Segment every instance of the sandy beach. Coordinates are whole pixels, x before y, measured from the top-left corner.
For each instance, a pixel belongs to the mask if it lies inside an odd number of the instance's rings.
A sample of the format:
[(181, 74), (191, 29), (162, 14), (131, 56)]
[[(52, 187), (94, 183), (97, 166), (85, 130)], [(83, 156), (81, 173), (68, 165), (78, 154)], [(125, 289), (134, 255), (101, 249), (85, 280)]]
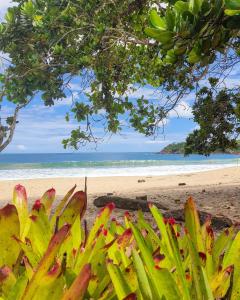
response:
[[(97, 196), (104, 195), (108, 193), (124, 197), (133, 198), (140, 196), (147, 195), (149, 201), (158, 201), (171, 209), (181, 208), (188, 197), (192, 196), (200, 209), (219, 216), (223, 215), (231, 218), (236, 221), (240, 221), (240, 167), (233, 167), (216, 170), (196, 173), (166, 176), (130, 177), (106, 177), (88, 178), (88, 202), (87, 219), (93, 219), (98, 209), (93, 205), (93, 201)], [(76, 183), (78, 191), (84, 188), (84, 178), (49, 178), (47, 179), (19, 180), (12, 180), (0, 181), (0, 200), (3, 205), (11, 200), (13, 187), (20, 183), (26, 187), (30, 204), (37, 199), (49, 188), (54, 187), (57, 192), (57, 201)], [(116, 209), (115, 214), (120, 216), (123, 215), (123, 211)], [(179, 187), (179, 183), (185, 183)]]

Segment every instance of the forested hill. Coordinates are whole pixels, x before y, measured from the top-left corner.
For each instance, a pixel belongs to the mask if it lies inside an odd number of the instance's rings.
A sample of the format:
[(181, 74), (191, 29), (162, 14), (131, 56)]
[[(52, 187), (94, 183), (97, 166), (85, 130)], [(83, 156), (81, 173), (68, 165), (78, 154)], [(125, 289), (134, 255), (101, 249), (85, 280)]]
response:
[[(184, 152), (185, 142), (182, 142), (178, 143), (172, 143), (163, 148), (159, 153), (162, 154), (184, 154)], [(238, 147), (235, 149), (231, 149), (226, 151), (225, 153), (238, 154), (240, 154), (240, 141), (238, 141)], [(215, 153), (223, 153), (223, 152), (219, 150), (220, 151), (215, 151)]]

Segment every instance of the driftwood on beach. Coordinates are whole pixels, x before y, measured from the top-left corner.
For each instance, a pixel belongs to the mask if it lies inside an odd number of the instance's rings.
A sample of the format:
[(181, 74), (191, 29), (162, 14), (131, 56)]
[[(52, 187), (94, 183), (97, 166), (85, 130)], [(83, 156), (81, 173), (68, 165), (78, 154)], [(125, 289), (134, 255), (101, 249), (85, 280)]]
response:
[[(100, 196), (94, 200), (94, 205), (97, 207), (102, 207), (111, 202), (113, 202), (115, 204), (116, 208), (128, 210), (136, 210), (140, 209), (144, 212), (149, 212), (148, 202), (145, 200), (136, 199), (126, 198), (115, 196)], [(160, 203), (156, 202), (151, 202), (155, 205), (160, 209), (163, 210), (168, 210), (168, 208)]]
[[(149, 212), (148, 202), (145, 200), (127, 198), (115, 196), (100, 196), (94, 200), (94, 205), (98, 207), (102, 207), (106, 205), (111, 202), (115, 203), (116, 208), (128, 210), (137, 210), (141, 209), (144, 212)], [(162, 204), (158, 202), (150, 202), (155, 205), (161, 210), (163, 210), (163, 216), (167, 218), (172, 217), (179, 222), (184, 222), (184, 209), (169, 210), (169, 208)], [(217, 216), (211, 215), (212, 225), (213, 229), (218, 231), (227, 227), (230, 227), (233, 223), (230, 219), (224, 216)], [(201, 223), (203, 223), (208, 218), (210, 214), (206, 212), (202, 211), (198, 211)]]

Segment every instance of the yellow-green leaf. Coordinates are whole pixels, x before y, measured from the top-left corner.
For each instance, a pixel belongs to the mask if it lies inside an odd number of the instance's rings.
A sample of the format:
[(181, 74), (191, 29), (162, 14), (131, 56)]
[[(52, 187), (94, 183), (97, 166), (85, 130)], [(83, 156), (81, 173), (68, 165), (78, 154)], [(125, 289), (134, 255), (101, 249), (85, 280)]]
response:
[(146, 272), (142, 261), (140, 257), (135, 249), (133, 249), (133, 258), (134, 266), (136, 270), (139, 286), (143, 299), (148, 300), (154, 299), (152, 297), (151, 287), (150, 287)]
[(50, 189), (44, 193), (40, 200), (41, 204), (42, 202), (46, 210), (47, 215), (49, 216), (51, 212), (51, 210), (52, 204), (55, 198), (56, 193), (55, 189), (51, 188), (53, 189)]
[(159, 29), (164, 30), (166, 29), (166, 23), (164, 19), (159, 16), (157, 11), (155, 10), (151, 10), (150, 15), (150, 21), (153, 26)]
[(13, 196), (13, 204), (15, 205), (18, 212), (19, 219), (20, 223), (20, 236), (22, 240), (26, 235), (28, 231), (30, 223), (29, 224), (28, 211), (27, 196), (25, 188), (21, 185), (16, 185), (14, 189)]
[(8, 267), (12, 268), (14, 264), (15, 264), (18, 257), (19, 256), (20, 248), (18, 244), (14, 239), (15, 238), (19, 238), (20, 236), (20, 227), (18, 215), (17, 211), (15, 206), (13, 205), (8, 204), (0, 210), (0, 267), (4, 265), (8, 266)]
[(81, 300), (83, 299), (89, 283), (91, 276), (91, 266), (90, 264), (86, 264), (82, 269), (80, 273), (76, 278), (69, 289), (66, 292), (62, 298), (62, 300)]
[(187, 201), (185, 205), (185, 210), (184, 208), (185, 214), (185, 224), (187, 231), (188, 231), (192, 241), (198, 252), (204, 252), (205, 250), (201, 233), (201, 228), (198, 213), (194, 202), (192, 198), (190, 197)]
[(44, 275), (46, 275), (52, 265), (61, 246), (63, 242), (69, 233), (70, 227), (67, 223), (53, 236), (49, 243), (48, 247), (35, 272), (26, 289), (22, 298), (22, 300), (32, 300), (34, 294), (39, 285), (39, 283), (42, 279)]
[(172, 40), (173, 36), (173, 33), (170, 31), (163, 31), (159, 29), (147, 27), (146, 29), (145, 27), (145, 33), (150, 37), (155, 39), (163, 44), (167, 44), (168, 43)]

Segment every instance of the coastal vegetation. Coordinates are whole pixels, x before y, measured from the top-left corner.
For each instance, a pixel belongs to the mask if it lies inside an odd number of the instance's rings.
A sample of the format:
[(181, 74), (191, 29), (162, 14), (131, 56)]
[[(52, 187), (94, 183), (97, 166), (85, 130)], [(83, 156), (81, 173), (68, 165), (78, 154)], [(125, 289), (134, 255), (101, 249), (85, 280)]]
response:
[(29, 299), (69, 299), (73, 300), (86, 299), (165, 299), (169, 300), (190, 299), (208, 300), (213, 299), (239, 299), (240, 285), (239, 253), (240, 249), (240, 233), (235, 226), (227, 228), (216, 236), (211, 227), (211, 219), (207, 218), (201, 227), (194, 201), (190, 197), (185, 204), (185, 224), (177, 224), (173, 218), (165, 219), (157, 208), (149, 202), (149, 208), (156, 224), (152, 225), (145, 220), (143, 214), (139, 211), (137, 220), (133, 219), (129, 213), (125, 213), (125, 222), (121, 224), (111, 216), (114, 206), (111, 202), (99, 212), (92, 227), (88, 228), (84, 219), (84, 215), (87, 205), (87, 196), (85, 192), (74, 192), (76, 186), (72, 188), (53, 210), (55, 195), (55, 189), (48, 190), (29, 211), (25, 187), (17, 185), (14, 190), (12, 204), (8, 204), (0, 210), (0, 231), (1, 235), (0, 246), (1, 253), (0, 284), (1, 299), (25, 300)]
[[(0, 76), (1, 125), (0, 136), (0, 151), (6, 148), (11, 141), (18, 121), (18, 112), (31, 102), (38, 95), (46, 106), (52, 106), (67, 97), (73, 100), (66, 117), (66, 121), (74, 120), (79, 124), (63, 142), (64, 147), (72, 147), (76, 149), (89, 142), (97, 143), (107, 132), (116, 133), (122, 130), (126, 124), (142, 134), (151, 136), (161, 132), (166, 119), (182, 100), (191, 93), (197, 94), (193, 108), (194, 119), (201, 128), (193, 132), (187, 140), (188, 150), (206, 155), (219, 148), (223, 150), (236, 146), (236, 139), (239, 132), (239, 87), (223, 86), (222, 82), (239, 62), (239, 0), (221, 0), (217, 1), (203, 0), (173, 1), (140, 0), (108, 1), (64, 1), (41, 0), (37, 1), (25, 0), (21, 1), (15, 0), (15, 6), (8, 9), (5, 19), (0, 25), (0, 51), (5, 54), (2, 59), (6, 62), (5, 67)], [(130, 93), (147, 84), (155, 88), (160, 101), (142, 95), (130, 100)], [(10, 102), (14, 108), (12, 115), (6, 116), (4, 109), (5, 100)], [(96, 124), (102, 124), (104, 133), (101, 137), (94, 130)], [(73, 84), (77, 89), (77, 95), (73, 93)]]
[(169, 144), (163, 148), (160, 152), (160, 154), (184, 154), (185, 151), (184, 151), (186, 143), (185, 142), (181, 142), (179, 143), (173, 143)]
[[(188, 146), (186, 142), (181, 142), (177, 143), (172, 143), (163, 148), (160, 152), (162, 154), (186, 154), (187, 152), (187, 148)], [(240, 141), (238, 140), (237, 142), (237, 146), (232, 149), (226, 149), (224, 152), (219, 149), (216, 150), (212, 153), (220, 153), (235, 154), (239, 154), (240, 152)], [(191, 151), (191, 154), (195, 154), (199, 153), (197, 151), (195, 152)]]

